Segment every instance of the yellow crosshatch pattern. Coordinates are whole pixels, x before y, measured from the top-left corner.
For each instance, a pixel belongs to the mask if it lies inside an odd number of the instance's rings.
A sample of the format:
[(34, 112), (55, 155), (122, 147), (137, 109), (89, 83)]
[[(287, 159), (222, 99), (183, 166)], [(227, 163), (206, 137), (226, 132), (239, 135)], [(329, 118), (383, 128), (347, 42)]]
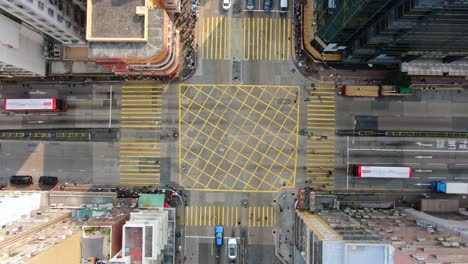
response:
[(308, 94), (307, 115), (308, 145), (307, 143), (308, 152), (306, 170), (307, 168), (307, 178), (310, 187), (319, 192), (330, 191), (334, 190), (334, 178), (335, 172), (334, 168), (335, 146), (335, 86), (332, 84), (326, 84), (313, 87), (307, 87)]
[(282, 188), (294, 188), (297, 162), (299, 111), (298, 86), (212, 85), (179, 85), (179, 119), (180, 143), (179, 147), (180, 163), (180, 184), (186, 188), (194, 190), (269, 192), (277, 191)]
[(184, 222), (186, 226), (212, 226), (221, 225), (226, 227), (229, 226), (235, 226), (264, 227), (275, 227), (275, 214), (274, 207), (270, 206), (243, 207), (209, 206), (192, 206), (190, 207), (185, 207), (184, 218)]
[(159, 162), (160, 154), (160, 147), (159, 136), (161, 132), (161, 106), (162, 86), (149, 82), (126, 82), (122, 91), (121, 131), (120, 152), (120, 184), (127, 185), (159, 185), (160, 173), (160, 166)]
[(215, 17), (204, 17), (200, 19), (199, 34), (200, 54), (202, 59), (212, 59), (216, 60), (237, 58), (249, 60), (288, 60), (291, 46), (291, 20), (284, 18), (249, 18)]

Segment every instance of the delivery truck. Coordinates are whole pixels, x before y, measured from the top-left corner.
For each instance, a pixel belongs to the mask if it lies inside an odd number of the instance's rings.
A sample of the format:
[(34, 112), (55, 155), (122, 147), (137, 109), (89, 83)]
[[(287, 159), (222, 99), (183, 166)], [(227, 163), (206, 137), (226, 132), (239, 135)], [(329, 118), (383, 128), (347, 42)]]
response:
[(433, 192), (443, 193), (452, 194), (468, 194), (468, 183), (456, 182), (435, 181), (434, 180), (431, 184), (431, 188)]

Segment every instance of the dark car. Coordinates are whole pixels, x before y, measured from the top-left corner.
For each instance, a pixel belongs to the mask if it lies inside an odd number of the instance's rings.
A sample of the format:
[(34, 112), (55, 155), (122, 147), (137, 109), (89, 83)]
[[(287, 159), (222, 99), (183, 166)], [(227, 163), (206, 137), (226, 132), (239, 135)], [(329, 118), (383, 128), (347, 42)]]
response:
[(46, 185), (56, 185), (58, 182), (58, 178), (55, 176), (41, 176), (39, 179), (39, 184)]
[(10, 182), (11, 184), (24, 185), (28, 185), (33, 183), (33, 179), (32, 176), (28, 175), (15, 175), (10, 177)]
[(269, 12), (272, 10), (272, 0), (265, 0), (264, 3), (264, 11)]

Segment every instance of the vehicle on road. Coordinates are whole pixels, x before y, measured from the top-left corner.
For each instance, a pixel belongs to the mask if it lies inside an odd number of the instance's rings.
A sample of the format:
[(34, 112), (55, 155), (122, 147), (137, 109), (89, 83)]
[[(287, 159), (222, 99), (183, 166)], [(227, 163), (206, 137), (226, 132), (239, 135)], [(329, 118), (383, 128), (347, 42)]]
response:
[(10, 182), (11, 184), (22, 185), (28, 185), (33, 183), (33, 179), (32, 176), (28, 175), (15, 175), (10, 177)]
[(228, 241), (228, 258), (231, 260), (235, 260), (237, 257), (237, 240), (233, 238), (229, 238)]
[(4, 110), (12, 112), (66, 112), (68, 108), (67, 102), (64, 100), (56, 98), (38, 99), (12, 99), (4, 98)]
[(216, 226), (215, 229), (215, 238), (216, 246), (222, 246), (223, 244), (224, 227), (222, 226)]
[(247, 7), (246, 5), (247, 10), (253, 10), (255, 6), (254, 0), (247, 0)]
[(390, 85), (342, 85), (341, 96), (358, 97), (371, 97), (392, 96), (412, 96), (412, 90), (410, 87), (400, 88)]
[(432, 191), (441, 193), (454, 194), (468, 194), (468, 183), (456, 182), (435, 181), (431, 182), (431, 187)]
[(284, 13), (288, 12), (288, 0), (280, 0), (280, 13)]
[(58, 182), (58, 177), (54, 176), (41, 176), (39, 179), (39, 184), (46, 185), (56, 185)]
[(272, 0), (264, 0), (264, 11), (269, 12), (272, 10)]
[(351, 175), (363, 178), (397, 178), (408, 179), (412, 177), (413, 171), (411, 167), (400, 167), (394, 166), (396, 167), (384, 166), (370, 166), (355, 164), (351, 164), (349, 167), (349, 171)]
[(223, 10), (227, 10), (226, 11), (230, 9), (231, 5), (231, 0), (223, 0), (223, 2), (222, 7), (223, 5)]

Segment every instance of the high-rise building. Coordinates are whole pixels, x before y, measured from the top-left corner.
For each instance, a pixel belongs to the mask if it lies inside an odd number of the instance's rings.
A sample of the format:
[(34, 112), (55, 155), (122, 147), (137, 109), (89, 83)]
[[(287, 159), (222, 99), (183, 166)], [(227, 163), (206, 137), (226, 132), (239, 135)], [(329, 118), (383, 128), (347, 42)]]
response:
[(308, 41), (324, 58), (328, 55), (340, 55), (341, 62), (347, 64), (398, 64), (418, 59), (435, 59), (446, 64), (465, 58), (468, 54), (468, 2), (460, 0), (331, 0), (317, 0), (313, 6), (308, 3), (307, 8), (313, 9), (305, 11), (305, 20), (308, 13), (313, 14), (313, 19), (306, 19), (313, 25), (304, 25), (308, 30), (312, 29), (312, 37)]
[(38, 31), (43, 33), (65, 45), (82, 45), (86, 44), (85, 37), (85, 5), (78, 1), (74, 0), (4, 0), (0, 2), (0, 9), (23, 22), (28, 24)]
[(15, 77), (24, 77), (45, 76), (46, 72), (46, 62), (43, 55), (43, 48), (44, 40), (41, 35), (26, 27), (0, 14), (0, 77), (12, 78)]
[[(170, 19), (163, 3), (156, 0), (88, 0), (86, 37), (89, 42), (89, 57), (117, 75), (130, 76), (169, 76), (178, 74), (180, 67), (180, 48), (179, 33)], [(178, 8), (178, 4), (172, 5), (171, 10)]]

